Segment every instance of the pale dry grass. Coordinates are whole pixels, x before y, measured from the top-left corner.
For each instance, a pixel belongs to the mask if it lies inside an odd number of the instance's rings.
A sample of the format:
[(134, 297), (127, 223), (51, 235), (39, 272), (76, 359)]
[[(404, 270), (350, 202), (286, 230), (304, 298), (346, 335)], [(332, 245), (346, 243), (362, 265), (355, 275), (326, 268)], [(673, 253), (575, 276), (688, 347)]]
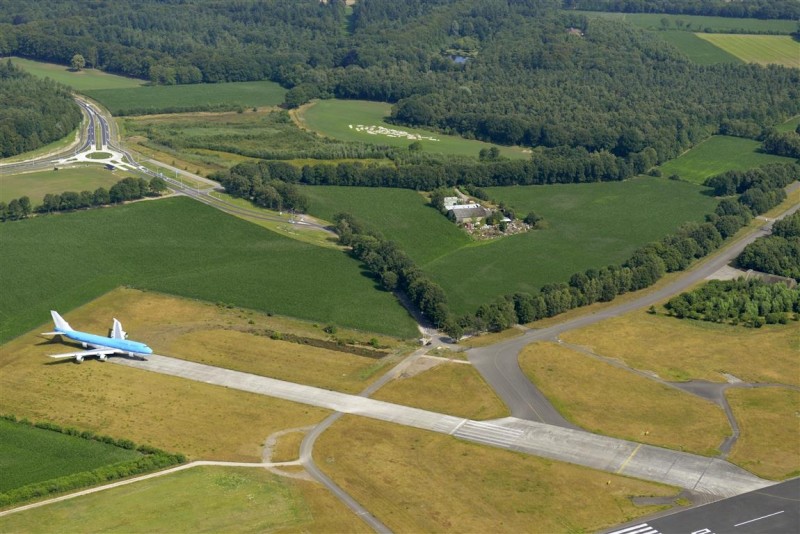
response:
[(609, 319), (584, 328), (561, 334), (564, 341), (589, 347), (598, 354), (623, 360), (631, 367), (653, 371), (664, 379), (678, 381), (701, 379), (718, 382), (725, 382), (724, 372), (750, 382), (781, 383), (800, 386), (800, 375), (797, 371), (800, 339), (797, 322), (786, 325), (771, 325), (758, 329), (673, 318), (662, 314), (651, 315), (643, 311), (636, 311), (617, 318)]
[(471, 365), (445, 362), (414, 376), (397, 378), (372, 395), (374, 399), (472, 419), (488, 419), (504, 417), (509, 415), (508, 409)]
[(273, 449), (271, 459), (272, 462), (284, 462), (297, 460), (299, 457), (300, 446), (307, 433), (300, 431), (286, 433), (277, 438), (275, 446)]
[(632, 504), (629, 497), (639, 495), (676, 496), (677, 489), (508, 451), (459, 441), (448, 436), (346, 415), (317, 440), (314, 457), (320, 467), (359, 502), (395, 532), (566, 532), (593, 531), (656, 511), (660, 507), (639, 507)]
[(726, 391), (726, 395), (740, 427), (741, 435), (731, 452), (730, 460), (760, 476), (772, 479), (782, 479), (800, 475), (800, 408), (800, 391), (784, 388), (771, 388), (745, 389), (735, 388)]
[(731, 432), (726, 416), (720, 407), (711, 402), (669, 387), (556, 344), (541, 342), (527, 346), (520, 355), (520, 364), (523, 370), (567, 419), (592, 432), (669, 448), (709, 455), (718, 455), (717, 447)]

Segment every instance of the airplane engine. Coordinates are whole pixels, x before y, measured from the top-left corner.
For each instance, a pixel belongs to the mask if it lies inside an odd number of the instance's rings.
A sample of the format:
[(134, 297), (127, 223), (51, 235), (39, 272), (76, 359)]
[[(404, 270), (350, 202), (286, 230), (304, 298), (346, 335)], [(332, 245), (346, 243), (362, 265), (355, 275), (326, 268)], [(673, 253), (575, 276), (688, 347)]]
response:
[(98, 356), (99, 360), (100, 361), (101, 361), (105, 362), (107, 359), (107, 355), (105, 354), (101, 354)]
[(137, 357), (136, 353), (131, 352), (126, 353), (131, 357)]
[(83, 356), (76, 356), (75, 359), (76, 363), (78, 363), (79, 364), (83, 362)]
[(88, 348), (88, 347), (87, 343), (83, 342), (81, 344), (83, 348)]

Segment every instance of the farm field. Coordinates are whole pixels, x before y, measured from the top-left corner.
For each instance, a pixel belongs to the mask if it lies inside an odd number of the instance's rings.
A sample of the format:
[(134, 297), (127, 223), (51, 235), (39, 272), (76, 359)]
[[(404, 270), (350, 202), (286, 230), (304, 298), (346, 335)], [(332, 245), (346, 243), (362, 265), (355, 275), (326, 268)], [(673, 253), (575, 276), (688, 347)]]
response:
[[(370, 134), (357, 128), (360, 125), (367, 127), (382, 127), (405, 132), (423, 137), (419, 140), (423, 150), (427, 152), (477, 157), (481, 149), (497, 146), (503, 156), (511, 158), (529, 158), (529, 153), (518, 147), (505, 147), (421, 129), (389, 124), (383, 120), (390, 115), (391, 105), (387, 103), (330, 99), (317, 101), (300, 109), (295, 114), (301, 125), (326, 136), (342, 140), (377, 144), (403, 148), (407, 148), (414, 140), (404, 136), (396, 137), (380, 134)], [(438, 139), (435, 142), (426, 138)]]
[(262, 469), (221, 467), (196, 467), (168, 475), (93, 494), (0, 518), (0, 531), (23, 533), (119, 532), (123, 533), (166, 532), (184, 533), (205, 532), (268, 532), (290, 530), (294, 531), (365, 532), (369, 530), (366, 524), (320, 487), (311, 482), (282, 478)]
[(716, 135), (700, 143), (690, 150), (678, 157), (663, 164), (659, 167), (663, 176), (667, 177), (676, 174), (683, 180), (699, 184), (703, 183), (709, 177), (731, 170), (745, 170), (771, 163), (792, 163), (794, 159), (758, 152), (761, 145), (758, 141), (730, 136)]
[(772, 479), (783, 479), (800, 475), (800, 456), (798, 452), (797, 438), (798, 426), (797, 415), (800, 411), (800, 391), (776, 387), (754, 389), (730, 389), (726, 391), (726, 396), (741, 428), (741, 436), (731, 452), (730, 460), (760, 476)]
[(301, 191), (310, 198), (310, 214), (331, 222), (335, 214), (342, 212), (350, 213), (373, 229), (379, 231), (389, 239), (396, 242), (417, 263), (424, 264), (444, 254), (458, 249), (471, 243), (471, 238), (436, 210), (428, 206), (425, 198), (418, 192), (404, 189), (336, 186), (302, 186)]
[(32, 427), (28, 425), (0, 419), (0, 464), (3, 468), (3, 476), (0, 480), (0, 493), (27, 485), (97, 468), (111, 464), (135, 459), (140, 453), (96, 441), (88, 440), (52, 431)]
[(656, 35), (674, 46), (683, 53), (693, 62), (702, 65), (708, 65), (722, 63), (742, 63), (742, 60), (719, 47), (691, 32), (675, 30), (660, 31)]
[(42, 204), (42, 200), (45, 194), (72, 191), (78, 192), (86, 190), (93, 191), (100, 187), (109, 188), (122, 179), (134, 175), (120, 170), (109, 171), (98, 165), (83, 165), (60, 168), (57, 172), (53, 170), (19, 174), (0, 174), (0, 201), (7, 202), (11, 199), (27, 195), (30, 199), (34, 207)]
[(247, 308), (407, 338), (417, 335), (413, 320), (390, 293), (375, 291), (373, 282), (361, 273), (357, 262), (342, 252), (310, 245), (284, 237), (185, 198), (172, 198), (118, 207), (47, 216), (0, 225), (0, 237), (5, 251), (0, 260), (0, 286), (6, 288), (0, 295), (0, 341), (6, 341), (43, 322), (49, 309), (68, 311), (122, 284), (215, 302), (223, 302)]
[(266, 81), (240, 82), (162, 86), (150, 86), (84, 90), (85, 94), (101, 103), (115, 115), (139, 115), (159, 113), (171, 113), (183, 111), (198, 111), (231, 110), (256, 107), (275, 106), (283, 102), (285, 90), (275, 83)]
[(566, 282), (572, 274), (626, 260), (637, 246), (657, 239), (669, 233), (686, 221), (702, 221), (705, 214), (712, 212), (716, 201), (696, 185), (664, 179), (644, 177), (624, 182), (487, 188), (489, 195), (497, 201), (505, 201), (522, 217), (532, 210), (544, 217), (547, 228), (491, 241), (476, 241), (420, 266), (446, 291), (451, 310), (457, 314), (472, 313), (481, 305), (499, 296), (519, 291), (534, 292), (547, 283)]
[(392, 530), (398, 532), (528, 532), (534, 524), (536, 532), (592, 532), (666, 507), (638, 507), (629, 498), (638, 495), (676, 496), (676, 489), (567, 464), (456, 440), (448, 436), (345, 415), (317, 440), (314, 451), (315, 460), (323, 471)]
[(800, 69), (800, 43), (789, 36), (777, 35), (736, 35), (714, 34), (697, 34), (699, 38), (703, 39), (748, 63), (757, 63), (763, 65), (776, 64)]
[(508, 409), (472, 366), (464, 363), (440, 363), (431, 369), (426, 366), (438, 363), (428, 358), (423, 358), (417, 363), (423, 371), (416, 373), (410, 370), (403, 374), (415, 373), (410, 376), (402, 376), (391, 381), (370, 397), (375, 399), (457, 416), (479, 420), (505, 417), (509, 415)]
[(725, 372), (747, 382), (776, 383), (800, 386), (800, 377), (797, 372), (797, 358), (798, 342), (796, 325), (773, 325), (759, 329), (672, 318), (661, 313), (652, 315), (639, 310), (616, 318), (609, 319), (585, 328), (561, 334), (563, 341), (583, 346), (602, 356), (621, 360), (633, 368), (653, 372), (665, 380), (682, 381), (697, 379), (719, 382), (726, 382)]
[[(723, 410), (712, 402), (666, 386), (555, 343), (536, 343), (528, 346), (519, 354), (520, 366), (530, 379), (568, 420), (589, 431), (633, 441), (713, 456), (719, 453), (717, 448), (732, 432)], [(598, 402), (608, 396), (613, 391), (613, 400), (609, 402)]]
[[(766, 20), (750, 18), (742, 18), (664, 14), (658, 13), (628, 13), (585, 11), (568, 11), (582, 14), (588, 17), (600, 17), (623, 20), (641, 28), (649, 30), (658, 30), (679, 28), (688, 31), (723, 33), (735, 32), (740, 33), (769, 33), (789, 35), (796, 30), (796, 22), (789, 20)], [(669, 23), (665, 26), (662, 20), (666, 20)]]
[(87, 69), (77, 72), (70, 71), (68, 66), (25, 59), (16, 57), (11, 57), (12, 63), (41, 78), (47, 77), (71, 87), (75, 90), (81, 92), (94, 90), (135, 88), (143, 85), (146, 81), (138, 79), (120, 76), (93, 69)]

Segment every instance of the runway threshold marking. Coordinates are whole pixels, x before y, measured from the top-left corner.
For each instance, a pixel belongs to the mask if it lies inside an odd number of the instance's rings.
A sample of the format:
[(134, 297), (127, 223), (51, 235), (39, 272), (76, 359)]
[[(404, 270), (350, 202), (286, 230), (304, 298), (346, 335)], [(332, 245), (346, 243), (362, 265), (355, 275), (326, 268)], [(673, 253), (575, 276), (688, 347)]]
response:
[(763, 516), (743, 522), (734, 525), (734, 527), (736, 527), (750, 523), (763, 519), (767, 518), (784, 513), (784, 511), (780, 511), (774, 513)]
[(607, 533), (610, 534), (661, 534), (658, 530), (650, 526), (646, 523), (642, 523), (637, 525)]
[(642, 445), (640, 442), (616, 472), (616, 474), (620, 474), (626, 466), (633, 458), (641, 447)]

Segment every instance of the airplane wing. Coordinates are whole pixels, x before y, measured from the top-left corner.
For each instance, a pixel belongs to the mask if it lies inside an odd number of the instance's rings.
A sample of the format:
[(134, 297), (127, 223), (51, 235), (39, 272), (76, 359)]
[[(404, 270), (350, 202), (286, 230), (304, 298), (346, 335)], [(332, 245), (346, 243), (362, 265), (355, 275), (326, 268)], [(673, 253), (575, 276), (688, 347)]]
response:
[(90, 350), (80, 351), (50, 355), (49, 356), (53, 358), (71, 358), (69, 357), (81, 358), (87, 356), (98, 356), (109, 355), (113, 354), (122, 353), (123, 351), (113, 348), (99, 348)]

